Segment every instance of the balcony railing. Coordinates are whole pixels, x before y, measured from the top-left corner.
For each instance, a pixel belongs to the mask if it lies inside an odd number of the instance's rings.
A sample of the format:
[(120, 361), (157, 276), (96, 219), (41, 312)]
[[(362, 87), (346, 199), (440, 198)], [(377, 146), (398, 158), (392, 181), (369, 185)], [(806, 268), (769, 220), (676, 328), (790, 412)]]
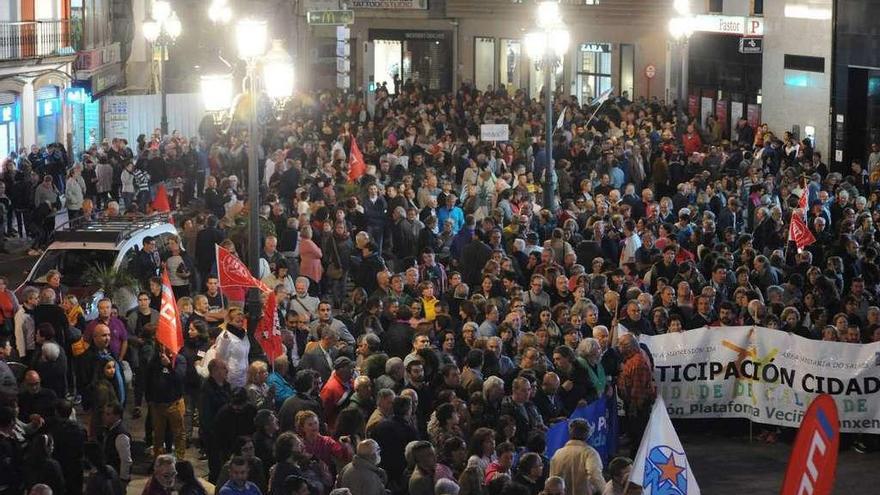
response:
[(48, 21), (0, 22), (0, 60), (21, 60), (63, 55), (71, 55), (75, 53), (81, 35), (78, 20), (50, 20)]

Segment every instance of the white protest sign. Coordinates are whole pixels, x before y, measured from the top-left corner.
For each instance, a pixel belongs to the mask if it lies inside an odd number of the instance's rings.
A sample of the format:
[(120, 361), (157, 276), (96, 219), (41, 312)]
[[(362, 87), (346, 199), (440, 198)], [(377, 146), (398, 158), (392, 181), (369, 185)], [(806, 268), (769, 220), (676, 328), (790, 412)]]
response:
[(506, 124), (481, 124), (481, 141), (509, 141), (509, 126)]

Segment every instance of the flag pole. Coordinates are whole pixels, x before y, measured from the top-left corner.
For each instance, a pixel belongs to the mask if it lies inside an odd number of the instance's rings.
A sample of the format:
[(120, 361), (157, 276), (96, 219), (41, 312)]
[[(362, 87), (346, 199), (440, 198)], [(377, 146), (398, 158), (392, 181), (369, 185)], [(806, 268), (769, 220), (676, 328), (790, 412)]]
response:
[(591, 115), (587, 122), (584, 124), (584, 128), (587, 129), (592, 121), (595, 117), (598, 112), (609, 98), (606, 98), (606, 99), (602, 101), (596, 109)]

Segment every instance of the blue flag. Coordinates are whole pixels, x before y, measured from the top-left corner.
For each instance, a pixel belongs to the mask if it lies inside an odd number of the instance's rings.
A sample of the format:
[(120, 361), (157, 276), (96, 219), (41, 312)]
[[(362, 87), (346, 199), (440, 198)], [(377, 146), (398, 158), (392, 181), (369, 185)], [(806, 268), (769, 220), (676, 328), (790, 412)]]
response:
[(591, 433), (587, 443), (597, 450), (606, 466), (617, 450), (617, 439), (618, 425), (616, 401), (603, 396), (589, 405), (578, 408), (571, 415), (569, 419), (555, 424), (548, 429), (546, 436), (547, 449), (545, 454), (551, 458), (557, 449), (562, 448), (569, 439), (568, 434), (568, 424), (571, 419), (585, 419), (590, 426)]

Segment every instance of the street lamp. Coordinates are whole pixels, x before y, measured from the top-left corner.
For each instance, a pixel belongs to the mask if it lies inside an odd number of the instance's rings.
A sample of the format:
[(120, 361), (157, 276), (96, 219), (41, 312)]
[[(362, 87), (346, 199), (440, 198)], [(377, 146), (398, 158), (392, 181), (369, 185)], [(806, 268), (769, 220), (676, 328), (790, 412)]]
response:
[[(261, 20), (245, 19), (238, 22), (235, 28), (235, 33), (239, 57), (246, 62), (247, 70), (243, 85), (249, 106), (247, 114), (249, 114), (248, 127), (249, 141), (247, 150), (248, 158), (248, 171), (247, 180), (249, 209), (248, 246), (248, 265), (254, 276), (259, 276), (260, 230), (259, 214), (260, 206), (259, 196), (260, 188), (258, 161), (258, 102), (261, 89), (271, 98), (279, 99), (292, 96), (294, 84), (294, 71), (292, 59), (279, 40), (272, 41), (272, 50), (266, 51), (269, 37), (267, 23)], [(201, 88), (206, 109), (210, 112), (216, 112), (230, 105), (232, 89), (231, 76), (208, 75), (201, 77)]]
[(538, 68), (544, 72), (545, 104), (546, 115), (545, 130), (545, 155), (547, 159), (545, 174), (544, 195), (544, 207), (554, 212), (558, 206), (556, 195), (558, 180), (552, 155), (553, 110), (551, 86), (552, 76), (557, 66), (561, 65), (570, 43), (570, 35), (562, 20), (559, 5), (556, 1), (543, 1), (538, 4), (536, 23), (538, 30), (527, 34), (525, 38), (526, 49)]
[(151, 18), (143, 21), (142, 26), (143, 34), (147, 42), (151, 44), (153, 51), (153, 59), (158, 58), (158, 76), (161, 95), (161, 131), (163, 136), (168, 134), (167, 107), (167, 96), (165, 82), (165, 61), (168, 57), (168, 47), (173, 44), (182, 32), (182, 24), (168, 1), (162, 0), (153, 0), (151, 12)]
[(227, 24), (230, 22), (232, 15), (232, 11), (228, 4), (228, 0), (212, 0), (208, 10), (209, 19), (215, 24)]
[(673, 64), (676, 68), (677, 82), (676, 80), (677, 106), (677, 112), (679, 119), (679, 126), (683, 126), (685, 112), (684, 101), (686, 94), (686, 89), (684, 83), (684, 63), (689, 39), (692, 35), (695, 29), (695, 20), (690, 11), (688, 0), (674, 0), (674, 9), (679, 15), (670, 19), (668, 27), (675, 49), (678, 58), (677, 63), (673, 62)]

